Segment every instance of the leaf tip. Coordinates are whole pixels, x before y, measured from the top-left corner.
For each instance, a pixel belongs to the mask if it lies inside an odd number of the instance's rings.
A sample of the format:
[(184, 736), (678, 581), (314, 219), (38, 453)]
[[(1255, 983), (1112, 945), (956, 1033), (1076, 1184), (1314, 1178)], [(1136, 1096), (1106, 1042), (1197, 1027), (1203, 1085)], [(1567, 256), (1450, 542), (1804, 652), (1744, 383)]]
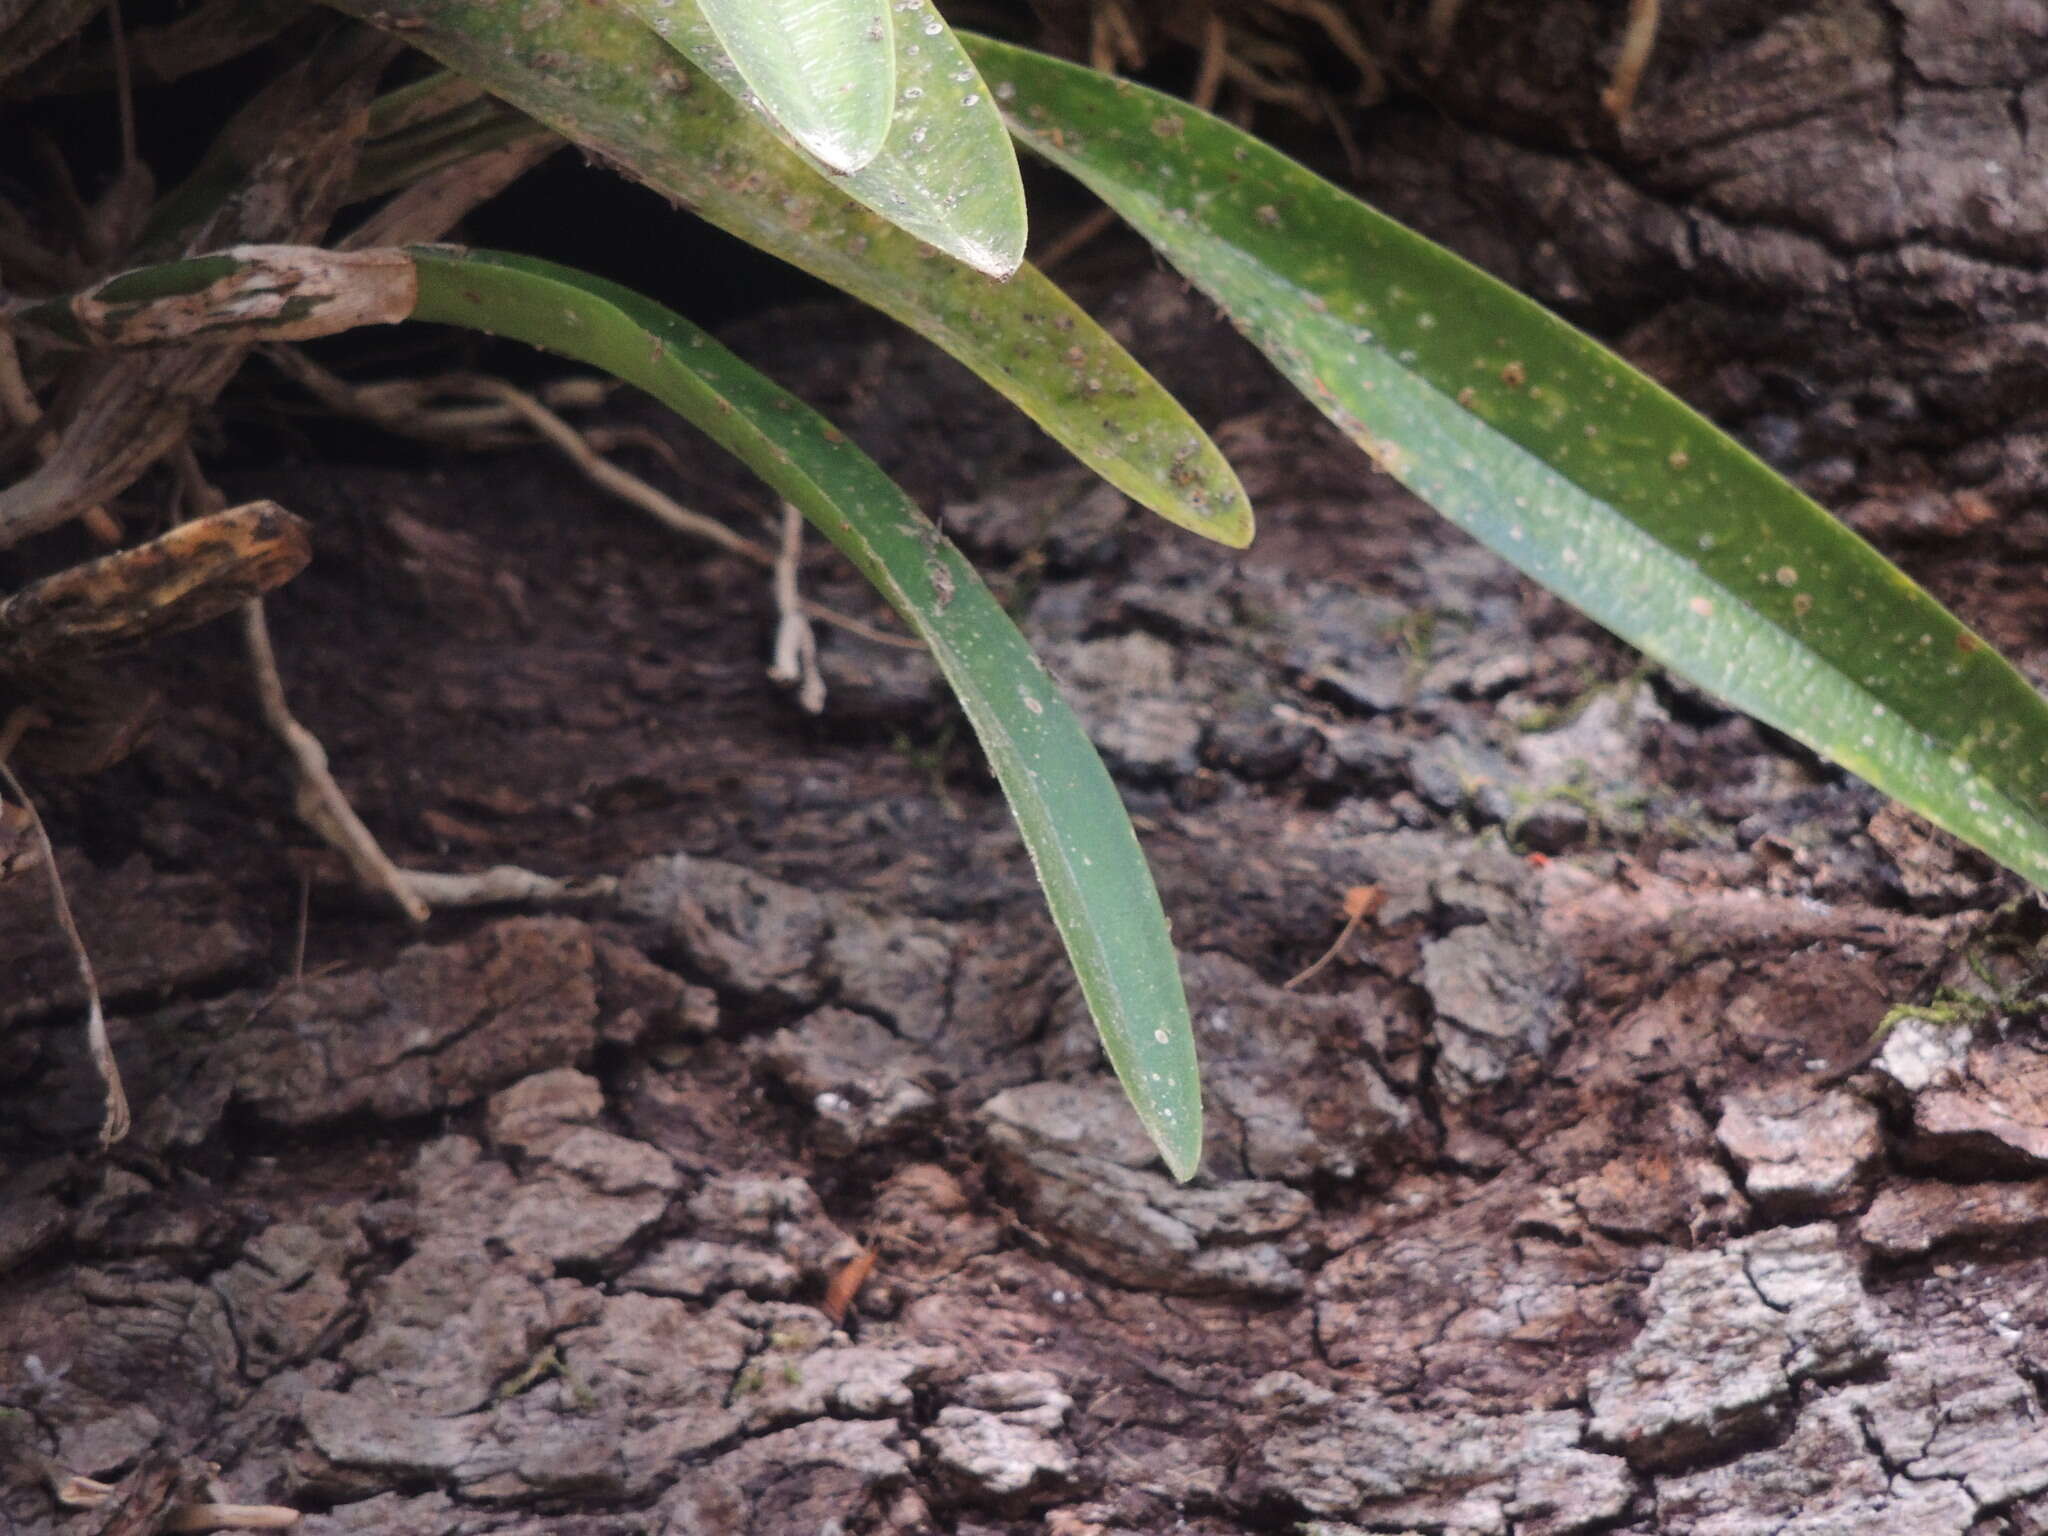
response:
[(958, 237), (946, 240), (942, 247), (946, 252), (974, 270), (998, 282), (1007, 281), (1020, 270), (1024, 262), (1025, 246), (1024, 227), (1020, 221), (1013, 239), (1006, 234), (992, 241)]
[(873, 152), (862, 154), (858, 146), (847, 144), (841, 141), (790, 130), (800, 147), (833, 176), (849, 176), (860, 170), (874, 158)]
[(1255, 519), (1248, 503), (1241, 502), (1238, 507), (1218, 521), (1213, 529), (1207, 530), (1214, 541), (1234, 549), (1244, 549), (1253, 542), (1255, 531)]
[(1194, 1126), (1192, 1138), (1184, 1145), (1179, 1143), (1177, 1138), (1172, 1141), (1155, 1133), (1155, 1142), (1175, 1182), (1186, 1183), (1193, 1179), (1200, 1170), (1202, 1146), (1199, 1122)]

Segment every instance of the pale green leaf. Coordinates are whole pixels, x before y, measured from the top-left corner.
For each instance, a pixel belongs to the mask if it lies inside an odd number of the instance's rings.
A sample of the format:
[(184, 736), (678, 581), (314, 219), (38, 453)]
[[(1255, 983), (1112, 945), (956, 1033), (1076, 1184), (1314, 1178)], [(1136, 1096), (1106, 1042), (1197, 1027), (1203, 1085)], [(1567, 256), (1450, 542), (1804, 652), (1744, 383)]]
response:
[(888, 133), (897, 82), (887, 0), (633, 0), (621, 2), (661, 35), (681, 43), (693, 20), (698, 18), (722, 58), (729, 61), (743, 91), (798, 145), (837, 175), (856, 171), (876, 158)]
[[(999, 112), (959, 40), (927, 0), (894, 0), (894, 100), (887, 139), (876, 156), (835, 181), (839, 189), (907, 232), (991, 277), (1008, 278), (1022, 263), (1027, 229), (1026, 206), (1015, 152)], [(697, 0), (624, 0), (641, 14), (658, 16), (662, 34), (727, 93), (748, 100), (750, 85)], [(802, 151), (810, 148), (802, 139), (786, 134), (783, 141)], [(843, 168), (826, 163), (821, 168), (836, 173)]]
[[(1251, 538), (1251, 512), (1233, 471), (1194, 421), (1104, 330), (1029, 264), (1003, 284), (941, 255), (844, 195), (752, 114), (640, 23), (598, 4), (508, 6), (487, 0), (408, 0), (404, 38), (588, 150), (731, 232), (874, 305), (957, 357), (1111, 484), (1170, 520), (1228, 545), (1241, 546)], [(336, 0), (342, 9), (388, 25), (392, 17), (380, 0)]]

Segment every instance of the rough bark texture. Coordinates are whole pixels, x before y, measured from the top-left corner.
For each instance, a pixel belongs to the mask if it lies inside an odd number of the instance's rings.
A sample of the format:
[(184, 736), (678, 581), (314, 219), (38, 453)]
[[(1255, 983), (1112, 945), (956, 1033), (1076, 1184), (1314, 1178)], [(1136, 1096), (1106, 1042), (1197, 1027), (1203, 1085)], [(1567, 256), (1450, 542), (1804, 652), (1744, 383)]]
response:
[[(841, 311), (759, 324), (739, 340), (870, 444), (1002, 581), (1125, 782), (1177, 927), (1211, 1095), (1204, 1178), (1174, 1186), (1110, 1087), (1014, 838), (917, 659), (831, 637), (822, 729), (763, 685), (770, 597), (749, 569), (664, 543), (540, 457), (400, 471), (278, 468), (237, 486), (319, 519), (315, 567), (273, 606), (288, 682), (368, 819), (407, 861), (620, 875), (617, 899), (567, 912), (440, 918), (422, 939), (335, 895), (205, 635), (155, 660), (171, 715), (135, 760), (88, 783), (43, 785), (138, 1116), (113, 1158), (89, 1155), (95, 1091), (76, 1044), (77, 987), (31, 876), (0, 883), (0, 1452), (13, 1531), (137, 1528), (204, 1462), (235, 1501), (294, 1503), (312, 1533), (1251, 1533), (2031, 1534), (2048, 1529), (2048, 1072), (2033, 1014), (1950, 1002), (1870, 1038), (1891, 1004), (2014, 987), (2038, 966), (2039, 906), (1875, 797), (1634, 661), (1376, 477), (1169, 278), (1131, 278), (1103, 307), (1224, 437), (1261, 509), (1262, 541), (1235, 563), (1147, 524), (924, 351)], [(2048, 418), (2042, 417), (2048, 22), (2029, 4), (1668, 3), (1634, 125), (1617, 133), (1596, 108), (1616, 16), (1473, 3), (1428, 107), (1395, 104), (1366, 123), (1374, 190), (1430, 231), (1586, 314), (1851, 515), (2040, 677), (2048, 674), (2035, 556), (2048, 540)], [(1279, 986), (1329, 944), (1359, 884), (1386, 898), (1348, 953), (1300, 992)], [(64, 1516), (49, 1492), (68, 1473), (124, 1480), (126, 1504)], [(876, 1266), (836, 1325), (831, 1286), (866, 1249)], [(858, 607), (849, 577), (817, 558), (811, 594)], [(317, 877), (301, 978), (296, 864)], [(707, 452), (676, 438), (702, 499), (719, 494)]]

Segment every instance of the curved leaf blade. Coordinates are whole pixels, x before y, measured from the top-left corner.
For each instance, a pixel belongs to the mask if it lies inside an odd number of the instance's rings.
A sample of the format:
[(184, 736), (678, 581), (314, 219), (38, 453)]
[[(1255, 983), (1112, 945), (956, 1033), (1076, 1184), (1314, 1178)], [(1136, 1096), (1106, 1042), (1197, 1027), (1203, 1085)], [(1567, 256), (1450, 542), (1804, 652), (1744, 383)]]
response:
[[(838, 175), (856, 171), (876, 158), (889, 131), (895, 83), (895, 58), (886, 0), (701, 0), (702, 18), (763, 112), (809, 153)], [(665, 35), (674, 22), (654, 0), (627, 0), (633, 11)]]
[[(877, 307), (957, 357), (1104, 479), (1170, 521), (1235, 548), (1250, 542), (1250, 509), (1233, 470), (1191, 417), (1090, 317), (1029, 264), (1000, 284), (927, 248), (841, 193), (775, 137), (768, 127), (640, 24), (599, 4), (506, 6), (487, 0), (409, 0), (404, 38), (535, 118), (730, 232)], [(338, 7), (365, 20), (391, 22), (382, 0), (334, 0)]]
[[(834, 179), (836, 188), (908, 233), (989, 276), (1007, 280), (1023, 262), (1028, 217), (1016, 154), (1000, 113), (961, 43), (927, 0), (894, 0), (894, 103), (886, 140), (872, 160)], [(746, 102), (749, 86), (707, 19), (696, 0), (624, 0), (726, 92)], [(809, 147), (785, 134), (784, 142), (801, 151)]]
[(1874, 550), (1697, 413), (1537, 305), (1234, 128), (1176, 100), (988, 39), (970, 39), (1019, 139), (1090, 186), (1211, 297), (1308, 397), (1388, 471), (1487, 545), (1650, 656), (1833, 759), (2037, 884), (2048, 884), (2048, 703), (2007, 663)]
[(1195, 1173), (1201, 1151), (1201, 1105), (1192, 1028), (1163, 911), (1122, 802), (1085, 732), (1023, 638), (974, 571), (898, 486), (831, 425), (680, 317), (626, 289), (541, 261), (493, 253), (414, 248), (420, 295), (412, 317), (483, 329), (593, 364), (643, 388), (686, 417), (793, 503), (851, 559), (923, 638), (963, 706), (1011, 806), (1114, 1069), (1170, 1170), (1183, 1180)]

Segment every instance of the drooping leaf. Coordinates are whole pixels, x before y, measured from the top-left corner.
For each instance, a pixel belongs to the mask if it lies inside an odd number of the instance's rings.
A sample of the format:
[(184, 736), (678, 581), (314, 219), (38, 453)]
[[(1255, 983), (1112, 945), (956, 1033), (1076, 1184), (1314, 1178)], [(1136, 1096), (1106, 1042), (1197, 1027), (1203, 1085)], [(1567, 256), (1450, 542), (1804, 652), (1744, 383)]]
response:
[(1114, 1068), (1169, 1168), (1183, 1180), (1195, 1172), (1201, 1149), (1201, 1106), (1193, 1037), (1173, 949), (1156, 891), (1114, 785), (1082, 728), (1017, 630), (971, 567), (900, 489), (834, 427), (681, 318), (628, 290), (543, 262), (500, 254), (416, 248), (420, 295), (413, 317), (489, 330), (598, 366), (646, 390), (681, 413), (794, 504), (848, 556), (923, 638), (959, 698), (1009, 801)]
[[(1173, 522), (1239, 548), (1251, 538), (1250, 510), (1233, 471), (1184, 410), (1095, 322), (1029, 264), (1001, 284), (933, 251), (841, 193), (758, 120), (638, 22), (596, 4), (508, 6), (485, 0), (409, 0), (403, 37), (582, 146), (729, 231), (876, 306), (956, 356), (1111, 484)], [(372, 22), (392, 20), (381, 0), (335, 0), (339, 7)]]
[(1241, 132), (1176, 100), (1002, 43), (968, 39), (1020, 140), (1085, 182), (1200, 286), (1312, 401), (1390, 472), (1473, 535), (1647, 654), (1833, 759), (2038, 884), (2048, 879), (2048, 704), (2014, 669), (1875, 551), (1718, 429), (1608, 351), (1516, 293)]
[(680, 34), (699, 18), (720, 58), (729, 62), (739, 84), (754, 97), (761, 111), (796, 143), (837, 175), (856, 171), (876, 157), (888, 132), (896, 83), (887, 0), (700, 0), (700, 4), (662, 4), (660, 0), (622, 0), (623, 5), (660, 34), (683, 47)]
[[(962, 44), (927, 0), (893, 0), (894, 102), (886, 141), (869, 161), (834, 179), (838, 189), (911, 234), (989, 276), (1008, 279), (1022, 263), (1027, 231), (1026, 205), (1015, 152), (1000, 114)], [(700, 16), (696, 0), (625, 0), (641, 14), (659, 17), (662, 34), (726, 92), (745, 100), (749, 84), (710, 23), (708, 3)], [(787, 135), (784, 141), (803, 151), (809, 145)]]

